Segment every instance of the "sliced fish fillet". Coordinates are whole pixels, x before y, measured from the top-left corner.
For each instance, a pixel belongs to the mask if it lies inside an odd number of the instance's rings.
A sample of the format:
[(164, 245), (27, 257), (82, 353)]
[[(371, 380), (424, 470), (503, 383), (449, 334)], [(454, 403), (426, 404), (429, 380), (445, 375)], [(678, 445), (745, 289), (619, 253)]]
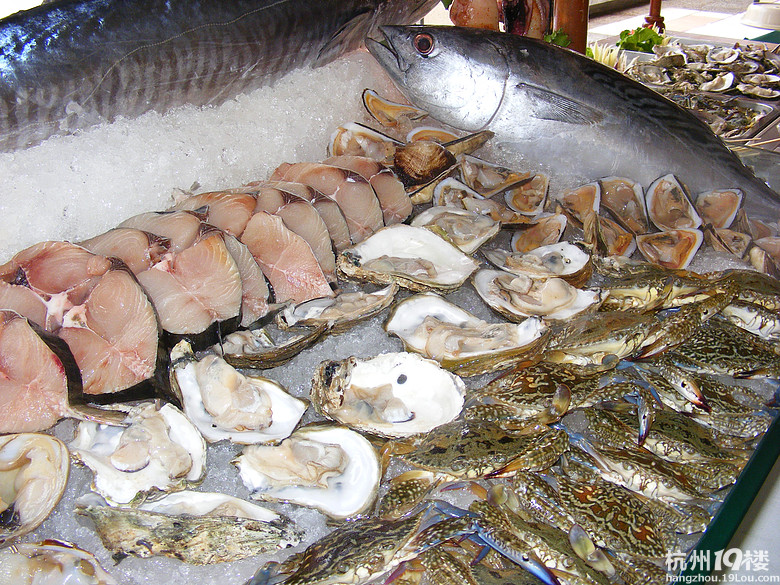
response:
[(172, 209), (194, 211), (206, 208), (205, 215), (206, 222), (223, 230), (232, 236), (239, 237), (243, 231), (255, 208), (255, 199), (251, 193), (238, 191), (219, 191), (202, 193), (188, 197), (177, 203)]
[(366, 179), (373, 188), (382, 210), (385, 225), (403, 222), (412, 214), (413, 204), (402, 183), (391, 170), (378, 161), (368, 157), (344, 155), (328, 158), (323, 163), (356, 172)]
[(322, 218), (312, 204), (305, 199), (291, 193), (269, 186), (260, 186), (257, 195), (257, 202), (256, 211), (264, 211), (281, 217), (286, 227), (306, 240), (326, 276), (331, 283), (336, 281), (335, 257), (327, 227)]
[(384, 225), (381, 207), (371, 185), (357, 173), (332, 166), (319, 163), (283, 163), (272, 174), (269, 179), (299, 182), (309, 185), (335, 200), (346, 218), (352, 244), (358, 243), (376, 231)]
[(261, 211), (254, 214), (247, 226), (241, 239), (247, 246), (257, 261), (272, 287), (276, 302), (292, 301), (297, 303), (316, 298), (334, 295), (322, 270), (308, 243), (285, 226), (281, 217)]
[(234, 318), (240, 313), (242, 298), (242, 286), (238, 267), (225, 246), (221, 233), (213, 232), (190, 247), (176, 254), (169, 254), (166, 259), (138, 275), (138, 279), (154, 305), (163, 329), (173, 334), (193, 334), (202, 332), (214, 322)]
[(147, 269), (160, 260), (163, 255), (169, 251), (170, 241), (165, 237), (133, 228), (115, 228), (78, 244), (96, 254), (108, 257), (115, 257), (121, 259), (130, 269), (135, 274)]
[(227, 248), (235, 262), (239, 271), (242, 285), (241, 326), (246, 327), (268, 313), (270, 292), (264, 276), (260, 267), (247, 247), (236, 238), (227, 234), (224, 239)]
[(134, 228), (164, 237), (170, 240), (170, 251), (179, 252), (193, 245), (200, 233), (202, 216), (188, 211), (165, 211), (163, 212), (146, 212), (131, 217), (120, 223), (118, 227)]
[(134, 276), (123, 267), (109, 272), (102, 277), (82, 306), (74, 307), (64, 316), (63, 325), (58, 334), (69, 346), (80, 369), (84, 394), (106, 394), (128, 389), (152, 377), (155, 371), (159, 338), (159, 329), (156, 315), (151, 303)]

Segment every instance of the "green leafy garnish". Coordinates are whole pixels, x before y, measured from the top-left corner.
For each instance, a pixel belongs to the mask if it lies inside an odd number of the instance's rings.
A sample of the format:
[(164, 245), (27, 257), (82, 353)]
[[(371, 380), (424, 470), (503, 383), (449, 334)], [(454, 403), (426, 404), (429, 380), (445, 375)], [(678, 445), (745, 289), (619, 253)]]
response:
[(566, 47), (571, 44), (571, 40), (569, 36), (561, 29), (552, 32), (544, 35), (544, 40), (548, 42), (562, 47)]
[(639, 27), (633, 31), (625, 30), (620, 33), (620, 40), (615, 44), (621, 49), (641, 52), (652, 53), (654, 45), (661, 45), (664, 41), (664, 37), (658, 33), (658, 31), (652, 28)]
[(441, 0), (441, 1), (445, 8), (449, 10), (450, 5), (451, 5), (453, 0)]

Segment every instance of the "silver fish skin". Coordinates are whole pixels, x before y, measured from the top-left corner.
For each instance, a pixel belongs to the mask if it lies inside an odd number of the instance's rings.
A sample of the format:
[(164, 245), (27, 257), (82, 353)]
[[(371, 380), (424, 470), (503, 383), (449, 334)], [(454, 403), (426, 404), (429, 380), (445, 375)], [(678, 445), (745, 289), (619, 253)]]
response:
[(780, 197), (735, 156), (706, 124), (685, 109), (614, 70), (573, 51), (528, 38), (496, 32), (454, 27), (411, 26), (385, 26), (380, 29), (385, 38), (382, 42), (369, 39), (367, 46), (406, 98), (438, 120), (459, 129), (472, 132), (488, 128), (496, 133), (497, 144), (521, 154), (526, 161), (551, 169), (554, 175), (597, 178), (611, 175), (632, 177), (646, 187), (657, 178), (672, 172), (695, 194), (714, 188), (740, 188), (747, 194), (745, 206), (749, 215), (775, 221), (780, 217)]
[(179, 104), (214, 105), (270, 82), (292, 70), (307, 65), (322, 65), (361, 45), (365, 37), (382, 24), (400, 24), (418, 21), (438, 0), (59, 0), (0, 19), (0, 152), (32, 146), (54, 134), (64, 134), (121, 116), (132, 119), (152, 109), (162, 113)]

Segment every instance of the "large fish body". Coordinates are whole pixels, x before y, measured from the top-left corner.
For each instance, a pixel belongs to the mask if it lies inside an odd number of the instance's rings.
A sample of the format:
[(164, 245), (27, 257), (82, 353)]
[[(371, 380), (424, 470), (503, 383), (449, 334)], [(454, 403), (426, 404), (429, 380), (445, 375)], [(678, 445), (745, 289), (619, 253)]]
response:
[(251, 90), (303, 65), (321, 65), (359, 46), (378, 25), (414, 22), (426, 14), (438, 0), (59, 0), (0, 19), (0, 152), (31, 146), (52, 135), (66, 133), (121, 116), (132, 118), (152, 109), (162, 112), (180, 104), (215, 105), (244, 91)]
[(688, 111), (616, 71), (572, 51), (523, 37), (459, 27), (390, 26), (381, 28), (385, 42), (369, 41), (367, 46), (406, 97), (440, 121), (463, 130), (472, 131), (488, 128), (496, 133), (496, 141), (517, 151), (528, 161), (546, 167), (561, 176), (598, 178), (613, 175), (630, 177), (647, 185), (666, 173), (675, 173), (695, 194), (714, 188), (741, 188), (746, 194), (746, 209), (749, 215), (776, 221), (780, 215), (780, 197), (746, 167), (703, 122)]

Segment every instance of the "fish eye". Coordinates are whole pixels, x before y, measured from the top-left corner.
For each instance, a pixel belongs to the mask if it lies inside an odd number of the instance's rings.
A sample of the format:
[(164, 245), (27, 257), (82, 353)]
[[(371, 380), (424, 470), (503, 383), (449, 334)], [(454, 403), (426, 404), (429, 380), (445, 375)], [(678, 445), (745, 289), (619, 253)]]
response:
[(430, 55), (434, 48), (434, 40), (432, 36), (428, 33), (418, 33), (413, 39), (413, 44), (415, 48), (422, 56), (426, 56)]

